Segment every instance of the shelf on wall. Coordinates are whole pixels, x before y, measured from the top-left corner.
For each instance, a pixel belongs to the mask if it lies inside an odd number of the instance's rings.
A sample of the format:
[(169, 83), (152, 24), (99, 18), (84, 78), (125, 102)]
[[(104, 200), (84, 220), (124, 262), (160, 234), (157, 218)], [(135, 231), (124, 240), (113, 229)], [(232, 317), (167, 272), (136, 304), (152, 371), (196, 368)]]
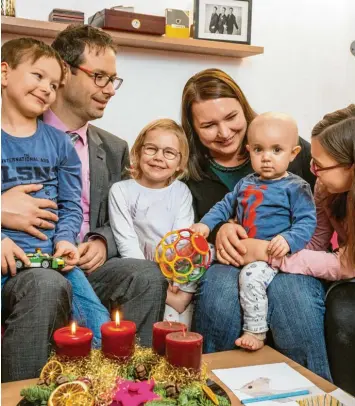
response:
[[(172, 38), (161, 36), (157, 36), (116, 31), (108, 31), (112, 36), (116, 44), (120, 46), (154, 50), (158, 50), (208, 55), (238, 58), (243, 58), (264, 53), (263, 47), (225, 42), (210, 41), (204, 40)], [(1, 30), (2, 34), (10, 34), (13, 36), (28, 36), (40, 38), (54, 39), (58, 33), (65, 28), (67, 24), (12, 17), (1, 16)]]

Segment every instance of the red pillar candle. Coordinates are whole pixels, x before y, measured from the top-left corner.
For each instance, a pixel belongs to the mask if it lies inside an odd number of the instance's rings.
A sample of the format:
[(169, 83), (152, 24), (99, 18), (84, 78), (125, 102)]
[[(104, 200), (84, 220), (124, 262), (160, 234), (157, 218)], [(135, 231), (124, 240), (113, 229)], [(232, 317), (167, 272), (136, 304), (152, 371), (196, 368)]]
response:
[(90, 329), (83, 327), (77, 327), (75, 322), (70, 326), (61, 328), (55, 331), (53, 338), (56, 345), (56, 353), (61, 356), (74, 357), (84, 357), (90, 355), (91, 346), (91, 342), (93, 337), (93, 333)]
[(187, 330), (187, 326), (185, 324), (177, 322), (161, 321), (163, 322), (156, 322), (153, 326), (153, 347), (154, 351), (160, 355), (164, 356), (166, 347), (166, 337), (169, 333)]
[(105, 323), (101, 326), (102, 342), (102, 350), (105, 356), (112, 358), (129, 358), (133, 354), (134, 350), (135, 341), (136, 327), (135, 323), (131, 321), (120, 321), (119, 318), (118, 311), (116, 314), (116, 321), (113, 321)]
[(192, 332), (175, 332), (167, 335), (166, 338), (166, 356), (169, 363), (175, 366), (180, 367), (190, 368), (199, 371), (201, 366), (202, 350), (203, 337), (200, 334)]

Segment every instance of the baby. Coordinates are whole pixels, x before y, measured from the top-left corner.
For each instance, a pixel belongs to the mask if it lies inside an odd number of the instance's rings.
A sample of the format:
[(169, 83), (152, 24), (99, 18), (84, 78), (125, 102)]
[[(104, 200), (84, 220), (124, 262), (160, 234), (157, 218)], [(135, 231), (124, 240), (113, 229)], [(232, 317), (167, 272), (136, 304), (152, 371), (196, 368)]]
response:
[[(298, 129), (294, 120), (286, 114), (269, 112), (257, 116), (248, 127), (248, 148), (254, 173), (249, 175), (238, 182), (233, 191), (229, 193), (208, 212), (199, 223), (193, 225), (192, 229), (207, 236), (219, 222), (227, 222), (231, 217), (244, 227), (249, 237), (270, 241), (268, 251), (270, 256), (279, 258), (303, 249), (310, 240), (316, 227), (316, 218), (315, 207), (310, 186), (301, 178), (287, 171), (289, 163), (293, 161), (302, 148), (298, 144)], [(268, 302), (266, 291), (277, 272), (265, 262), (257, 261), (247, 265), (241, 270), (239, 278), (240, 292), (240, 300), (244, 316), (243, 335), (235, 341), (237, 345), (250, 350), (262, 349), (268, 328), (267, 321)]]

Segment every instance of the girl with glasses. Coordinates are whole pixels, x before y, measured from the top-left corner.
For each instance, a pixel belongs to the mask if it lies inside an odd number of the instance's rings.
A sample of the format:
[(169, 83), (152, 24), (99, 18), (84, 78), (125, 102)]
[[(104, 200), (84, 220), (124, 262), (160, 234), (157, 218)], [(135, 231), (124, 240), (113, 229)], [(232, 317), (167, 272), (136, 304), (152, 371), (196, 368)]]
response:
[[(328, 354), (334, 383), (350, 393), (355, 395), (355, 285), (355, 144), (355, 105), (353, 104), (345, 108), (326, 115), (312, 130), (311, 147), (312, 159), (311, 168), (318, 178), (315, 189), (315, 198), (317, 210), (317, 227), (311, 241), (304, 250), (289, 257), (285, 257), (281, 260), (275, 259), (270, 263), (285, 272), (299, 274), (304, 274), (331, 281), (336, 281), (327, 292), (325, 324)], [(267, 260), (267, 242), (254, 240), (247, 248), (252, 257), (257, 250), (258, 260)], [(339, 249), (329, 252), (333, 233), (337, 233)], [(264, 254), (259, 256), (261, 250)]]
[[(327, 115), (314, 128), (312, 132), (311, 149), (312, 157), (311, 168), (318, 178), (315, 189), (315, 199), (317, 207), (317, 227), (312, 239), (305, 250), (289, 257), (285, 257), (281, 260), (275, 259), (271, 263), (285, 272), (305, 274), (328, 280), (337, 280), (355, 278), (355, 270), (355, 170), (355, 104), (347, 108)], [(334, 232), (338, 235), (339, 250), (335, 252), (327, 252)]]
[[(189, 156), (189, 149), (186, 136), (182, 128), (171, 119), (161, 119), (148, 124), (140, 133), (131, 150), (131, 164), (130, 171), (132, 179), (116, 183), (111, 188), (109, 200), (110, 223), (118, 249), (122, 257), (154, 260), (156, 247), (165, 234), (176, 229), (187, 228), (194, 222), (194, 216), (191, 193), (186, 185), (179, 180), (185, 175)], [(169, 286), (166, 302), (168, 306), (166, 312), (165, 318), (179, 320), (179, 314), (184, 312), (191, 300), (195, 288), (195, 284), (184, 284), (178, 289)]]

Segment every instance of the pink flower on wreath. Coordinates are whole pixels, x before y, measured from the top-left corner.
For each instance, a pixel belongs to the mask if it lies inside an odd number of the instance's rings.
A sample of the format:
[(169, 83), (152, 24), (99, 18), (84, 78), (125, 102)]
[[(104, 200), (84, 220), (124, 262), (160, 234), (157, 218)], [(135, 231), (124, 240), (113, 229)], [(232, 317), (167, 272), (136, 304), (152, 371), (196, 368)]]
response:
[(153, 392), (154, 387), (155, 383), (153, 379), (147, 381), (137, 382), (131, 382), (133, 381), (119, 379), (117, 382), (118, 384), (116, 393), (113, 398), (111, 406), (140, 406), (151, 400), (160, 399), (160, 396), (159, 396)]

